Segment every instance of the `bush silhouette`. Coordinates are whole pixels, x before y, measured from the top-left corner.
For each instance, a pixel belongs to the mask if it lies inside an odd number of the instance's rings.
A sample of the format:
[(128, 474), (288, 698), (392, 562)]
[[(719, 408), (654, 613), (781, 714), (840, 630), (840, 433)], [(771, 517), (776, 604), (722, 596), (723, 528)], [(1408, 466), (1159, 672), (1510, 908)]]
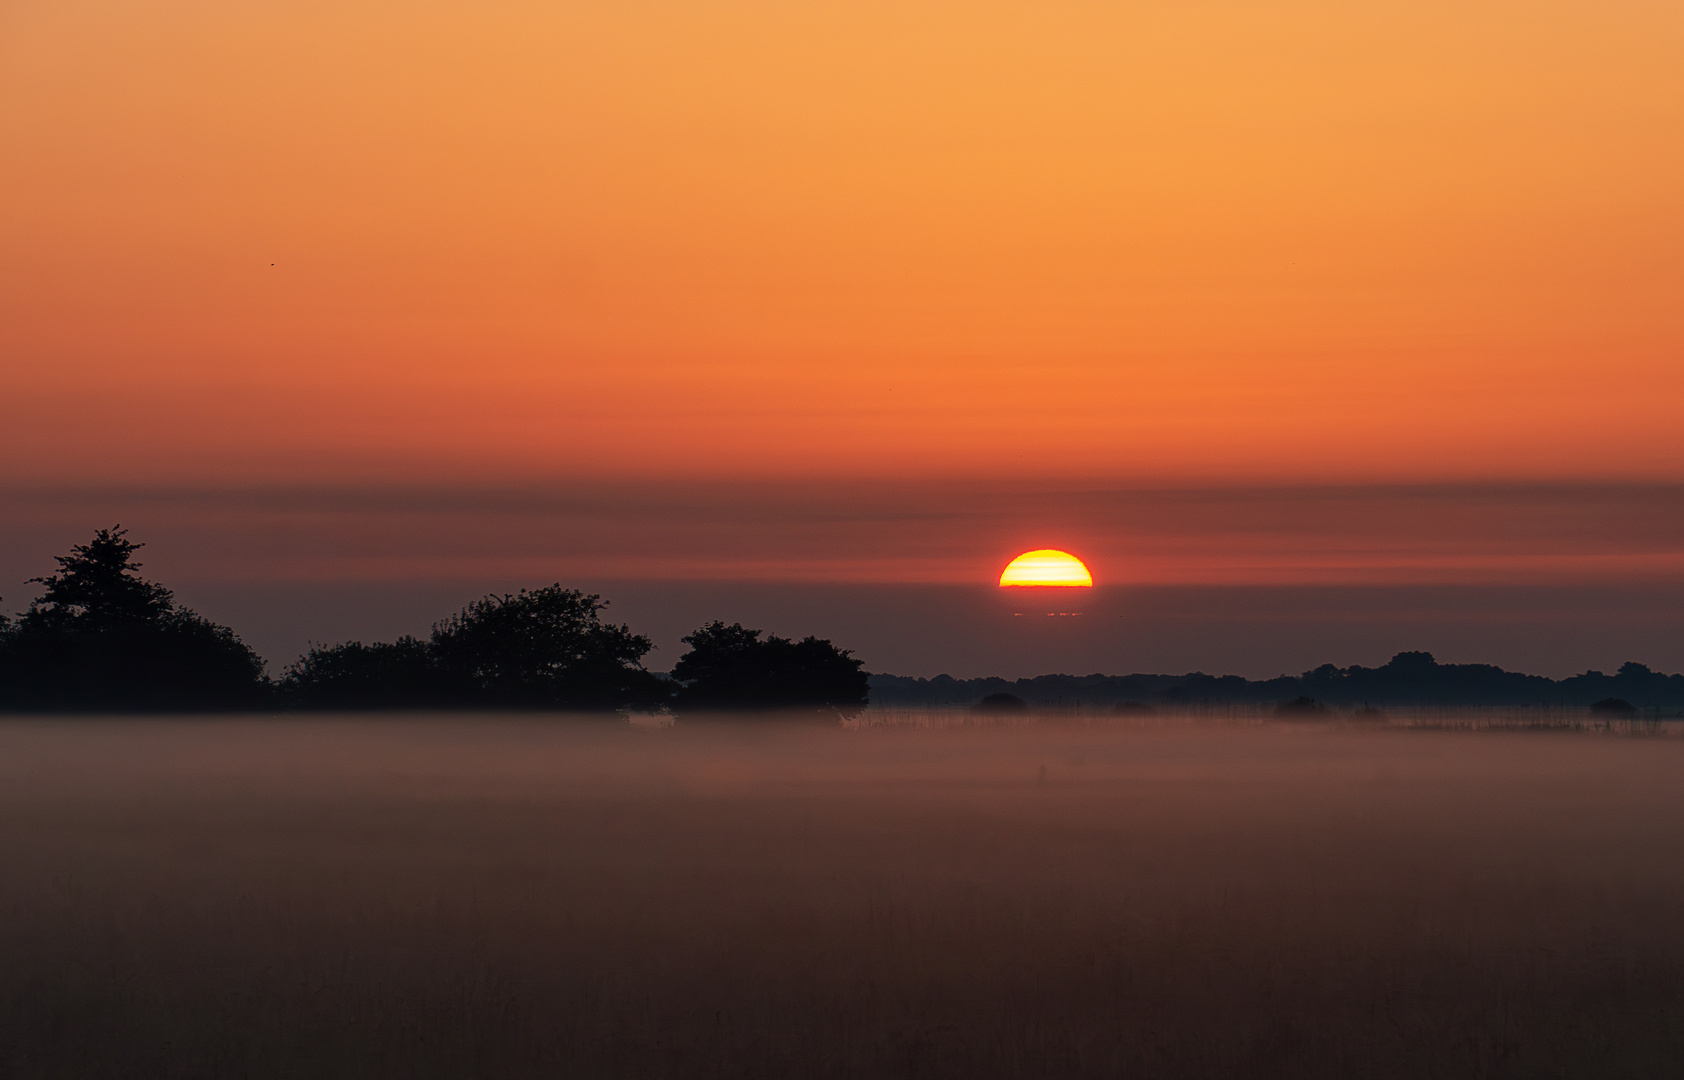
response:
[(714, 620), (681, 640), (692, 647), (675, 665), (671, 677), (680, 685), (672, 699), (677, 711), (813, 709), (853, 716), (868, 703), (869, 683), (861, 662), (828, 641), (810, 636), (799, 641), (768, 635), (762, 640), (762, 631)]
[(12, 710), (69, 711), (139, 711), (240, 709), (265, 704), (270, 690), (263, 663), (232, 631), (176, 604), (169, 589), (141, 578), (133, 554), (144, 546), (130, 541), (121, 526), (97, 531), (91, 543), (73, 546), (70, 555), (56, 557), (58, 573), (30, 580), (46, 586), (43, 595), (0, 635), (0, 703)]
[(1305, 718), (1316, 717), (1327, 714), (1328, 710), (1319, 700), (1306, 696), (1300, 696), (1294, 699), (1278, 703), (1274, 711), (1276, 716)]
[(608, 710), (654, 705), (666, 697), (663, 680), (642, 668), (641, 660), (654, 647), (649, 637), (632, 633), (627, 626), (604, 623), (599, 614), (608, 606), (600, 597), (555, 585), (511, 595), (487, 596), (433, 627), (429, 651), (447, 693), (460, 696), (461, 703), (494, 707), (582, 710)]
[(350, 710), (439, 707), (450, 696), (429, 654), (428, 643), (408, 635), (393, 642), (367, 645), (354, 641), (330, 647), (314, 646), (285, 672), (281, 685), (285, 702), (296, 707)]
[(286, 701), (299, 707), (350, 709), (409, 708), (533, 709), (602, 712), (657, 705), (665, 699), (669, 685), (640, 665), (653, 645), (648, 637), (600, 620), (606, 605), (599, 596), (554, 585), (510, 595), (489, 595), (436, 625), (426, 643), (412, 637), (371, 645), (353, 642), (330, 647), (314, 647), (287, 671), (281, 687)]
[(974, 704), (971, 709), (973, 713), (1002, 715), (1027, 714), (1030, 710), (1028, 703), (1022, 698), (1010, 693), (1000, 692), (986, 695)]
[(1590, 707), (1590, 712), (1594, 715), (1612, 718), (1629, 718), (1637, 715), (1638, 709), (1628, 701), (1618, 698), (1606, 698), (1593, 703)]

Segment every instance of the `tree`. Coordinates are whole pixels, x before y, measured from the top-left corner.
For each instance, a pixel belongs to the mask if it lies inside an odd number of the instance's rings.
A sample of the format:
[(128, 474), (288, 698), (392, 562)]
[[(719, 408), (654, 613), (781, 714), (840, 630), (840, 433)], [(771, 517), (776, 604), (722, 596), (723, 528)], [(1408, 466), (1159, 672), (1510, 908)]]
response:
[(428, 643), (406, 635), (393, 642), (368, 645), (355, 641), (330, 647), (314, 646), (284, 673), (280, 686), (283, 701), (296, 707), (349, 710), (438, 707), (452, 698), (430, 656)]
[(762, 640), (762, 631), (714, 620), (681, 640), (692, 647), (676, 664), (671, 675), (680, 685), (674, 696), (674, 707), (680, 711), (810, 709), (852, 716), (867, 704), (870, 685), (861, 662), (828, 641), (810, 636), (799, 641), (769, 635)]
[(0, 649), (0, 704), (12, 709), (55, 711), (146, 711), (245, 708), (264, 703), (269, 687), (262, 661), (230, 631), (176, 604), (169, 589), (140, 577), (133, 554), (141, 548), (119, 527), (99, 530), (89, 544), (72, 546), (70, 555), (55, 557), (59, 572), (31, 580), (45, 586), (44, 592), (10, 628)]
[(119, 527), (98, 530), (91, 544), (72, 546), (71, 555), (54, 557), (60, 568), (57, 574), (28, 580), (45, 586), (44, 594), (31, 604), (21, 623), (27, 629), (106, 629), (118, 626), (156, 624), (175, 609), (171, 590), (143, 579), (138, 574), (141, 565), (132, 558), (142, 546), (126, 539), (127, 531)]
[(599, 616), (608, 605), (597, 595), (563, 588), (558, 584), (512, 595), (488, 596), (434, 627), (428, 653), (453, 704), (495, 707), (598, 711), (653, 705), (664, 699), (666, 688), (658, 677), (643, 668), (641, 660), (654, 646), (648, 637), (632, 633), (627, 626), (604, 623)]

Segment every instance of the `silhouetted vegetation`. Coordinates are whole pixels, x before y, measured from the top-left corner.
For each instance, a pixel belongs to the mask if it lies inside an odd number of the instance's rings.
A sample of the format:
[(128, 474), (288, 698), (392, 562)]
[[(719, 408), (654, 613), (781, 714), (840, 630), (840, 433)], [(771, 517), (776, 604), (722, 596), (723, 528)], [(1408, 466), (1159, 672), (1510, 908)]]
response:
[(313, 649), (287, 671), (280, 684), (283, 698), (295, 707), (332, 709), (497, 708), (596, 711), (659, 708), (668, 705), (689, 713), (723, 710), (824, 710), (830, 715), (855, 713), (866, 704), (868, 687), (860, 662), (828, 641), (811, 637), (796, 641), (721, 622), (710, 623), (683, 639), (690, 647), (668, 679), (645, 670), (641, 661), (653, 646), (648, 638), (599, 618), (606, 605), (599, 597), (556, 586), (510, 595), (488, 597), (436, 625), (428, 642), (409, 637), (390, 644), (349, 643)]
[(139, 576), (138, 545), (119, 526), (57, 558), (59, 573), (33, 580), (45, 591), (16, 619), (0, 614), (0, 708), (16, 711), (207, 711), (283, 706), (298, 709), (517, 709), (601, 713), (664, 707), (675, 698), (685, 709), (824, 709), (845, 715), (865, 706), (868, 687), (860, 662), (827, 641), (811, 637), (796, 641), (713, 622), (689, 637), (676, 681), (646, 670), (642, 661), (654, 646), (648, 637), (602, 619), (606, 601), (559, 584), (480, 599), (434, 626), (429, 638), (312, 647), (275, 682), (267, 677), (263, 662), (230, 631), (176, 604), (170, 589)]
[(31, 580), (46, 587), (20, 618), (0, 624), (0, 708), (36, 711), (194, 711), (250, 708), (266, 702), (269, 688), (262, 662), (229, 628), (215, 624), (176, 603), (170, 590), (140, 577), (134, 555), (143, 545), (128, 541), (124, 528), (100, 529), (89, 544), (73, 546), (70, 555), (56, 557), (58, 573)]
[(1325, 665), (1299, 675), (1260, 680), (1202, 674), (1049, 675), (1013, 680), (998, 678), (956, 679), (944, 674), (931, 679), (886, 675), (870, 676), (872, 699), (877, 704), (904, 707), (969, 706), (989, 694), (1012, 692), (1037, 708), (1078, 707), (1113, 707), (1126, 702), (1170, 708), (1194, 708), (1204, 705), (1244, 705), (1266, 708), (1301, 697), (1312, 699), (1331, 709), (1358, 710), (1365, 716), (1378, 715), (1384, 707), (1587, 706), (1606, 698), (1619, 698), (1639, 710), (1684, 708), (1684, 675), (1667, 675), (1630, 661), (1611, 676), (1595, 670), (1560, 680), (1513, 672), (1485, 664), (1439, 664), (1430, 652), (1401, 652), (1381, 667)]
[(1002, 692), (986, 695), (971, 708), (973, 712), (988, 714), (1027, 714), (1030, 710), (1028, 703), (1016, 695)]
[(693, 715), (716, 711), (810, 711), (852, 716), (872, 700), (888, 706), (983, 706), (982, 711), (1001, 711), (1007, 697), (1034, 709), (1110, 708), (1119, 713), (1236, 705), (1276, 709), (1281, 716), (1329, 714), (1383, 717), (1382, 707), (1576, 706), (1615, 718), (1684, 708), (1684, 675), (1667, 675), (1630, 661), (1612, 675), (1593, 670), (1558, 681), (1483, 664), (1441, 664), (1427, 651), (1400, 652), (1381, 667), (1323, 665), (1300, 675), (1261, 680), (1203, 674), (1047, 675), (1028, 679), (868, 676), (850, 652), (811, 635), (798, 641), (715, 620), (682, 639), (689, 648), (667, 678), (643, 667), (652, 640), (600, 618), (607, 605), (600, 597), (557, 585), (483, 598), (435, 625), (429, 638), (313, 647), (273, 682), (262, 661), (229, 630), (177, 604), (169, 589), (140, 577), (135, 544), (119, 526), (57, 558), (58, 573), (31, 580), (45, 589), (16, 619), (0, 613), (0, 709), (15, 711), (210, 711), (280, 706), (298, 709), (509, 709), (602, 712), (667, 708)]
[(360, 642), (314, 648), (288, 670), (281, 682), (282, 698), (297, 707), (339, 709), (452, 708), (532, 709), (601, 712), (656, 706), (666, 698), (669, 684), (641, 666), (653, 643), (646, 637), (600, 619), (606, 604), (599, 596), (556, 586), (484, 598), (436, 625), (428, 642), (408, 636), (392, 643), (364, 645)]
[(604, 623), (599, 616), (607, 606), (598, 596), (556, 586), (478, 600), (434, 628), (430, 651), (448, 684), (463, 695), (463, 704), (512, 708), (573, 709), (611, 709), (649, 706), (664, 699), (665, 686), (640, 663), (654, 645), (647, 636), (632, 633), (627, 626)]
[(671, 675), (677, 686), (671, 702), (680, 714), (726, 710), (818, 710), (852, 716), (868, 703), (869, 683), (861, 662), (827, 640), (810, 636), (797, 641), (745, 628), (715, 620), (682, 639), (691, 649), (677, 661)]
[(1315, 699), (1301, 694), (1296, 698), (1278, 703), (1274, 709), (1275, 715), (1290, 718), (1314, 718), (1328, 715), (1327, 707)]
[(443, 681), (429, 651), (429, 643), (406, 635), (394, 642), (365, 645), (358, 640), (330, 647), (315, 646), (287, 670), (280, 685), (287, 703), (297, 707), (350, 710), (436, 707), (444, 696)]

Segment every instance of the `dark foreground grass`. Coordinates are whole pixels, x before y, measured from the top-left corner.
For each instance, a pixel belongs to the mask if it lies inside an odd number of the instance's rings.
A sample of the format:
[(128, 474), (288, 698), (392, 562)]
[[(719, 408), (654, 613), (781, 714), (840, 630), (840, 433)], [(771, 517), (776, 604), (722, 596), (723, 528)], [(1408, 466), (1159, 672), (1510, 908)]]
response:
[(368, 720), (0, 723), (0, 1075), (11, 1077), (1664, 1077), (1684, 1063), (1684, 741), (1584, 735), (1471, 735), (1303, 728), (910, 732), (716, 729), (637, 732), (551, 722)]

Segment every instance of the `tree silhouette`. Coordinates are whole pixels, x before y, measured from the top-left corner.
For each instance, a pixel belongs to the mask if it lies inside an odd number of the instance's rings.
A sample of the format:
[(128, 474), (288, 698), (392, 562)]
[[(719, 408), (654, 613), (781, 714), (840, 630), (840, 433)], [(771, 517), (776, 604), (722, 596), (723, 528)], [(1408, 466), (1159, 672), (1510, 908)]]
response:
[(285, 672), (281, 681), (282, 700), (294, 707), (350, 710), (436, 707), (453, 703), (457, 695), (451, 694), (429, 653), (428, 643), (407, 635), (394, 642), (365, 645), (356, 641), (330, 647), (314, 646)]
[(678, 711), (814, 709), (852, 716), (868, 703), (869, 683), (861, 662), (828, 641), (810, 636), (799, 641), (769, 635), (762, 640), (760, 631), (714, 620), (681, 640), (692, 647), (676, 664), (671, 676), (680, 684), (672, 702)]
[(61, 630), (73, 628), (96, 629), (157, 622), (168, 616), (174, 608), (172, 592), (163, 586), (143, 580), (138, 574), (141, 564), (133, 560), (134, 553), (144, 546), (127, 540), (124, 528), (98, 529), (91, 544), (72, 546), (70, 555), (54, 557), (60, 568), (57, 574), (29, 579), (46, 587), (43, 595), (31, 604), (22, 621), (26, 628)]
[(44, 592), (6, 632), (0, 650), (0, 705), (16, 710), (69, 711), (143, 711), (248, 708), (264, 703), (269, 687), (262, 661), (229, 630), (177, 605), (170, 590), (140, 577), (133, 555), (142, 545), (130, 542), (121, 526), (97, 531), (91, 543), (73, 546), (69, 555), (55, 557), (59, 572), (31, 580), (45, 586)]
[(435, 626), (428, 651), (447, 688), (465, 704), (499, 707), (583, 710), (609, 710), (652, 705), (663, 699), (667, 690), (661, 679), (642, 668), (641, 659), (654, 647), (649, 637), (632, 633), (627, 626), (604, 623), (599, 616), (608, 605), (597, 595), (555, 586), (483, 598)]
[(649, 638), (600, 619), (607, 605), (600, 597), (555, 585), (511, 595), (489, 595), (435, 625), (428, 641), (405, 637), (391, 643), (316, 646), (286, 671), (281, 683), (281, 699), (294, 707), (342, 709), (435, 708), (531, 709), (601, 712), (656, 706), (665, 700), (671, 684), (643, 668), (641, 660), (653, 647)]

